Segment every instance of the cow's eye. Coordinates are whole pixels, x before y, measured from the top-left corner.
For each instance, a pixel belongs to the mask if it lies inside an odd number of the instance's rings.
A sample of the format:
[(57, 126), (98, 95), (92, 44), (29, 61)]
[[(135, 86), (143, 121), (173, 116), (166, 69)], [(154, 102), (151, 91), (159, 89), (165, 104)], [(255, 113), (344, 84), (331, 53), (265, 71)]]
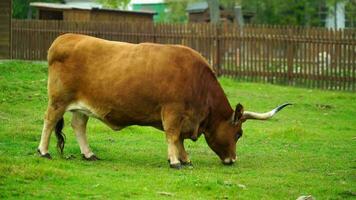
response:
[(242, 130), (236, 133), (236, 141), (242, 136), (243, 132)]

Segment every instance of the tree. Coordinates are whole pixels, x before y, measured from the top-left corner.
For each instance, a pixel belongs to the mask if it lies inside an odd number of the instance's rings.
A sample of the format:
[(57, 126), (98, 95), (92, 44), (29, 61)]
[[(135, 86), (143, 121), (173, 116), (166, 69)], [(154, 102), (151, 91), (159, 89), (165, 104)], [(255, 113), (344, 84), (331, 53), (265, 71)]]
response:
[[(29, 13), (30, 5), (29, 7), (30, 2), (35, 2), (39, 0), (13, 0), (12, 7), (12, 18), (25, 19), (33, 16), (28, 16), (30, 12)], [(41, 0), (41, 2), (52, 2), (61, 3), (61, 0)]]
[(118, 8), (123, 9), (127, 8), (127, 6), (130, 2), (132, 0), (95, 0), (99, 3), (103, 5), (103, 7), (108, 8)]
[(186, 8), (187, 6), (190, 1), (186, 0), (179, 1), (173, 0), (165, 0), (165, 1), (167, 8), (167, 13), (166, 11), (163, 15), (164, 21), (162, 22), (187, 22), (188, 18), (188, 13), (187, 15)]
[(212, 23), (216, 23), (216, 24), (220, 22), (220, 4), (219, 0), (210, 0), (206, 1), (208, 2), (210, 14), (210, 19)]
[(329, 7), (337, 2), (346, 0), (241, 0), (241, 4), (244, 11), (252, 11), (255, 15), (253, 22), (263, 24), (274, 24), (291, 25), (314, 26), (320, 26), (324, 25), (323, 18), (325, 18)]
[[(351, 2), (355, 0), (205, 0), (215, 8), (211, 13), (215, 16), (219, 16), (216, 12), (216, 3), (222, 5), (226, 8), (232, 8), (236, 5), (241, 5), (243, 12), (250, 11), (255, 14), (252, 23), (265, 24), (295, 25), (308, 26), (324, 26), (324, 19), (329, 11), (328, 8), (332, 8), (335, 3), (341, 1), (347, 1)], [(165, 0), (169, 2), (170, 12), (166, 15), (175, 17), (168, 17), (167, 20), (173, 19), (179, 19), (184, 16), (186, 16), (184, 5), (186, 6), (189, 2), (195, 2), (201, 0), (183, 0), (179, 1), (175, 0)], [(356, 3), (352, 3), (348, 4), (348, 10), (356, 10), (349, 5), (353, 5)], [(352, 13), (348, 15), (355, 14)]]

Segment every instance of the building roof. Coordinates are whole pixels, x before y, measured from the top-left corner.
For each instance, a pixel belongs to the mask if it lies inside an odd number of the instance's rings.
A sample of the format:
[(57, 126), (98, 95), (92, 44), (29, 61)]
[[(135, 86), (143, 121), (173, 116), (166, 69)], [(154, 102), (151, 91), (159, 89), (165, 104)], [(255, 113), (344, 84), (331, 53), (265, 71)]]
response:
[(65, 4), (68, 5), (75, 7), (87, 8), (91, 8), (95, 7), (98, 8), (102, 8), (102, 4), (101, 4), (94, 0), (64, 0)]
[(48, 8), (52, 9), (50, 8), (57, 9), (71, 9), (75, 8), (71, 6), (66, 4), (55, 3), (51, 3), (37, 2), (31, 2), (30, 5), (31, 7), (42, 8)]
[(158, 4), (165, 3), (165, 1), (163, 0), (131, 0), (130, 3), (131, 4)]
[(72, 9), (89, 10), (106, 11), (119, 12), (123, 12), (137, 14), (145, 14), (152, 15), (156, 14), (156, 12), (148, 11), (133, 11), (127, 10), (113, 9), (109, 9), (97, 7), (92, 7), (77, 5), (66, 4), (54, 3), (35, 2), (34, 2), (30, 3), (31, 8), (32, 7), (49, 9), (56, 10), (68, 10)]
[(88, 3), (93, 3), (97, 1), (94, 0), (61, 0), (64, 1), (66, 3), (76, 3), (78, 2), (83, 3), (81, 2)]
[(209, 8), (207, 1), (206, 3), (206, 1), (202, 1), (200, 2), (196, 2), (188, 3), (186, 10), (187, 11), (190, 13), (202, 12)]

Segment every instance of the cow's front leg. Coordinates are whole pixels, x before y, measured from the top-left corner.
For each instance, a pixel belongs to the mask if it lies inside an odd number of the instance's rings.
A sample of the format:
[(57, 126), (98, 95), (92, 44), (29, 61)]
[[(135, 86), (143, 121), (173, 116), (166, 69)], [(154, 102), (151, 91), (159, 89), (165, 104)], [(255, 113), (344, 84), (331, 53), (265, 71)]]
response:
[(182, 166), (181, 161), (189, 161), (188, 157), (184, 149), (182, 138), (181, 136), (182, 120), (183, 119), (182, 114), (184, 111), (184, 106), (177, 104), (170, 104), (172, 105), (167, 105), (162, 108), (162, 122), (163, 128), (165, 132), (168, 146), (168, 160), (170, 163), (170, 167), (173, 168), (180, 169)]
[(72, 121), (72, 128), (73, 128), (78, 142), (80, 147), (81, 153), (82, 154), (84, 159), (87, 160), (92, 161), (99, 160), (99, 158), (95, 156), (93, 152), (90, 150), (87, 139), (86, 132), (86, 127), (88, 119), (88, 116), (78, 112), (73, 112)]
[(184, 140), (182, 137), (179, 142), (178, 148), (179, 150), (179, 159), (182, 165), (188, 166), (192, 166), (191, 160), (189, 158), (188, 154), (185, 149), (184, 146)]
[(173, 168), (179, 169), (181, 168), (181, 164), (179, 158), (179, 134), (178, 136), (179, 132), (178, 133), (175, 131), (166, 131), (166, 136), (168, 147), (168, 159), (170, 163), (170, 167)]

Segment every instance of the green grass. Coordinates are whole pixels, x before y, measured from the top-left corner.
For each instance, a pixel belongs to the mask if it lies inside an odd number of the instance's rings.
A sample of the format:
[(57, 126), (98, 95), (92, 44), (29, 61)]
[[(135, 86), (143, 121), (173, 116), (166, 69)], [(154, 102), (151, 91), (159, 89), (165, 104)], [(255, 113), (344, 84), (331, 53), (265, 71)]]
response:
[(90, 144), (93, 150), (103, 160), (96, 162), (86, 162), (81, 159), (79, 148), (69, 122), (71, 114), (65, 114), (67, 142), (65, 149), (65, 156), (74, 155), (74, 159), (67, 160), (59, 156), (55, 148), (55, 138), (53, 134), (50, 149), (54, 160), (41, 159), (35, 153), (40, 137), (43, 117), (47, 102), (46, 89), (47, 68), (45, 62), (0, 61), (0, 199), (123, 199), (128, 198), (141, 199), (295, 199), (301, 195), (311, 195), (318, 199), (351, 199), (356, 197), (356, 94), (305, 89), (250, 83), (237, 82), (226, 78), (219, 79), (232, 105), (241, 102), (247, 110), (266, 111), (284, 102), (291, 102), (296, 105), (287, 108), (269, 121), (249, 121), (244, 124), (244, 135), (238, 143), (237, 153), (239, 158), (234, 166), (224, 166), (207, 145), (203, 137), (196, 142), (187, 141), (186, 146), (194, 165), (193, 169), (174, 170), (169, 168), (166, 158), (166, 146), (164, 133), (152, 128), (133, 126), (116, 133), (97, 120), (89, 119), (88, 135)]

